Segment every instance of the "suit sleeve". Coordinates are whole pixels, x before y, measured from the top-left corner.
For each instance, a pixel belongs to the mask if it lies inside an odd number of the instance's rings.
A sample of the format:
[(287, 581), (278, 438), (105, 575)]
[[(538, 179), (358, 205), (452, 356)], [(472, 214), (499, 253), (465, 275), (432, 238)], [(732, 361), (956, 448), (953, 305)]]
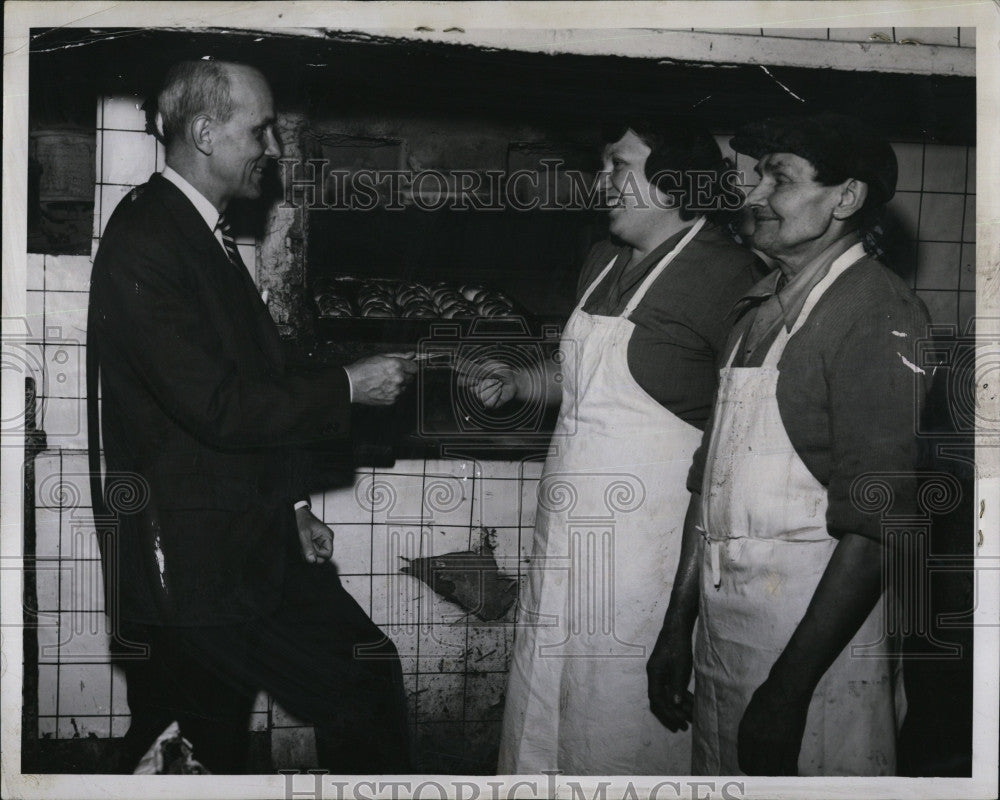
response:
[(837, 539), (849, 532), (882, 542), (883, 497), (891, 502), (891, 514), (905, 514), (914, 508), (916, 488), (916, 428), (930, 375), (917, 364), (916, 342), (926, 335), (929, 319), (921, 303), (896, 302), (892, 308), (859, 319), (843, 339), (831, 360), (832, 368), (827, 372), (831, 451), (827, 517), (828, 532)]
[(151, 234), (133, 236), (118, 234), (113, 239), (106, 233), (104, 245), (95, 263), (93, 293), (100, 299), (97, 308), (103, 362), (108, 365), (113, 359), (132, 373), (171, 419), (205, 444), (222, 449), (298, 445), (344, 435), (350, 426), (349, 380), (341, 367), (281, 374), (241, 369), (225, 352), (199, 300), (195, 281), (185, 271), (185, 262)]

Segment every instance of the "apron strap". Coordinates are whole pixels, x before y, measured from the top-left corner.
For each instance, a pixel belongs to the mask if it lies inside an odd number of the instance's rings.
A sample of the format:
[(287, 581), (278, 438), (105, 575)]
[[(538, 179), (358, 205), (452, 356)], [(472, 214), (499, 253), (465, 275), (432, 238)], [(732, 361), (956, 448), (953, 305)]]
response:
[(577, 310), (581, 310), (595, 289), (610, 271), (621, 253), (616, 253), (595, 279), (588, 287), (582, 296), (577, 306)]
[(831, 265), (826, 275), (811, 290), (791, 330), (782, 325), (779, 332), (764, 358), (762, 367), (772, 367), (776, 366), (788, 341), (804, 324), (812, 311), (825, 292), (840, 275), (859, 260), (865, 256), (864, 243), (858, 242), (838, 257)]
[(648, 275), (628, 303), (620, 316), (628, 318), (641, 301), (648, 290), (671, 262), (695, 236), (705, 224), (706, 218), (701, 216), (678, 243), (657, 265)]

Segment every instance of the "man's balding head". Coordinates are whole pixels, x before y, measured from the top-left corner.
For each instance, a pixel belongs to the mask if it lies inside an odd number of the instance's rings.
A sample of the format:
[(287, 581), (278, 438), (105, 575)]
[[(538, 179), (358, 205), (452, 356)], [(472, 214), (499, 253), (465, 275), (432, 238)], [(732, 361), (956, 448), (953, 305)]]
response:
[(204, 59), (180, 62), (169, 69), (157, 99), (158, 127), (165, 146), (169, 147), (178, 141), (184, 141), (191, 123), (199, 114), (209, 115), (217, 122), (227, 122), (233, 113), (233, 81), (252, 76), (263, 81), (263, 76), (255, 69), (246, 65), (230, 62)]

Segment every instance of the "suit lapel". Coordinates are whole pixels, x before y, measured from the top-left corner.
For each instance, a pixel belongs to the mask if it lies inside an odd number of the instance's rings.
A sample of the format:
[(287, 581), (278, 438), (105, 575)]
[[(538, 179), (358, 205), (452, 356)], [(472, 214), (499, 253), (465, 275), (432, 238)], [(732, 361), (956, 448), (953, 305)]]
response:
[[(214, 234), (205, 223), (204, 219), (180, 189), (159, 174), (153, 174), (148, 185), (174, 219), (179, 228), (183, 230), (192, 249), (203, 264), (207, 284), (217, 287), (224, 308), (228, 308), (256, 344), (270, 371), (281, 373), (285, 366), (285, 352), (273, 320), (257, 292), (256, 287), (246, 267), (232, 263)], [(243, 302), (233, 303), (234, 298), (244, 298)]]

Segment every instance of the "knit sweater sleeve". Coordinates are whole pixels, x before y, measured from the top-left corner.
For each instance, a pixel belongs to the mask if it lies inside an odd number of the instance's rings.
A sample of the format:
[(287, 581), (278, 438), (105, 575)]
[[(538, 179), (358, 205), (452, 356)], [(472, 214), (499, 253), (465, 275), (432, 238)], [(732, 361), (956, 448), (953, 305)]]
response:
[(917, 424), (930, 374), (918, 364), (917, 343), (926, 334), (929, 317), (918, 299), (898, 295), (860, 313), (827, 356), (826, 372), (830, 446), (827, 521), (828, 532), (837, 539), (850, 532), (881, 542), (884, 514), (902, 514), (913, 508), (917, 483), (915, 471)]

